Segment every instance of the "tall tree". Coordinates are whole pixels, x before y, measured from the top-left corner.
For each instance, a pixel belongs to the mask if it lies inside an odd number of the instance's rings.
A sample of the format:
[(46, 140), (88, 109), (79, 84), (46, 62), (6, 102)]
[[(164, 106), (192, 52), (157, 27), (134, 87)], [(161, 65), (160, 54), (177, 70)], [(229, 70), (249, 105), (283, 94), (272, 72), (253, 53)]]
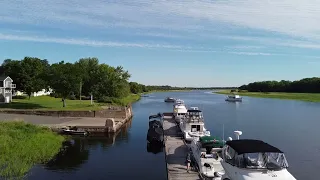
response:
[(4, 74), (6, 76), (10, 76), (13, 80), (16, 85), (16, 90), (24, 91), (23, 90), (21, 86), (21, 79), (20, 75), (21, 71), (21, 61), (19, 60), (6, 59), (2, 64), (3, 70), (4, 71), (0, 74)]
[(64, 63), (64, 61), (60, 61), (62, 62), (52, 64), (49, 72), (50, 86), (54, 91), (62, 97), (63, 105), (63, 107), (66, 107), (66, 99), (71, 93), (76, 91), (78, 86), (77, 86), (79, 81), (81, 77), (77, 74), (78, 70), (76, 68), (74, 64), (68, 63)]
[(21, 61), (11, 60), (9, 59), (5, 60), (3, 64), (5, 75), (7, 75), (11, 77), (17, 85), (17, 90), (20, 90), (24, 92), (30, 97), (33, 92), (36, 92), (41, 90), (47, 88), (47, 84), (45, 79), (44, 77), (46, 72), (47, 72), (49, 65), (47, 61), (48, 60), (42, 60), (38, 58), (30, 57), (26, 57)]
[(143, 90), (141, 85), (136, 82), (130, 82), (129, 85), (130, 85), (130, 89), (131, 93), (137, 94), (142, 92)]
[(87, 96), (91, 94), (91, 93), (96, 90), (93, 89), (94, 87), (98, 82), (96, 78), (97, 76), (99, 65), (99, 60), (96, 58), (81, 58), (80, 60), (75, 63), (77, 69), (78, 69), (81, 71), (79, 85), (78, 84), (79, 89), (78, 87), (79, 90), (81, 85), (81, 94), (83, 94)]

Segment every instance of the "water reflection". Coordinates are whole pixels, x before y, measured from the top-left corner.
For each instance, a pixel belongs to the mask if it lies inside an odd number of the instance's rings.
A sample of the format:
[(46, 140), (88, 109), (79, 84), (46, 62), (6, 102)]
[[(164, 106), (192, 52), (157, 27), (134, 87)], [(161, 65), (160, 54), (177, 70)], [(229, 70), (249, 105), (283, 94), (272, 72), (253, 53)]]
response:
[(157, 154), (161, 152), (163, 152), (163, 147), (162, 143), (147, 143), (147, 152), (155, 154)]
[(114, 145), (116, 141), (120, 141), (123, 140), (128, 141), (128, 130), (131, 126), (131, 120), (125, 126), (117, 132), (113, 134), (96, 134), (92, 136), (82, 137), (74, 137), (68, 141), (64, 142), (62, 150), (51, 160), (45, 164), (45, 169), (49, 170), (58, 171), (75, 171), (79, 169), (81, 165), (88, 161), (90, 153), (89, 151), (94, 149), (101, 148), (102, 151), (106, 151), (110, 147)]

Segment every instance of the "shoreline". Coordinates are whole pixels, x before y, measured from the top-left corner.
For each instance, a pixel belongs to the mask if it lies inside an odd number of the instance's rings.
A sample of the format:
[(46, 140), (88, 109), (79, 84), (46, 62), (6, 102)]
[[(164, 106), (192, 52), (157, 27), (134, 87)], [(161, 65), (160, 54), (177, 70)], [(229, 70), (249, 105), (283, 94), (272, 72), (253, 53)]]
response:
[[(297, 93), (279, 92), (266, 92), (268, 93), (262, 92), (235, 92), (235, 94), (237, 94), (241, 96), (253, 97), (264, 98), (283, 99), (286, 100), (295, 100), (309, 102), (320, 102), (320, 93)], [(224, 94), (226, 95), (231, 94), (230, 91), (223, 90), (221, 91), (215, 91), (212, 93), (220, 94)]]

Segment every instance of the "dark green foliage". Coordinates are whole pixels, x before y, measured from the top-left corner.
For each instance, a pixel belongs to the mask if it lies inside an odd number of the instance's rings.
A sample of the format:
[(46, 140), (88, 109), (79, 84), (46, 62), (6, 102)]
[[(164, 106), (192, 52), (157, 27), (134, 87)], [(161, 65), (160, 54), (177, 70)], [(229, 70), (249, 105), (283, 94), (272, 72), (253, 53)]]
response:
[(12, 99), (26, 99), (28, 97), (24, 96), (12, 96)]
[[(137, 83), (137, 88), (132, 89), (128, 82), (130, 75), (128, 71), (124, 70), (122, 66), (113, 67), (106, 64), (99, 64), (99, 60), (96, 58), (83, 58), (74, 63), (66, 63), (63, 61), (49, 65), (47, 61), (36, 58), (27, 57), (22, 60), (5, 60), (1, 67), (4, 74), (10, 76), (14, 81), (17, 86), (17, 90), (23, 91), (29, 95), (33, 92), (36, 92), (50, 87), (55, 92), (50, 94), (51, 97), (62, 98), (63, 106), (64, 108), (66, 105), (66, 99), (73, 100), (80, 99), (80, 95), (82, 100), (91, 100), (90, 96), (93, 95), (94, 101), (99, 99), (104, 102), (118, 103), (116, 99), (123, 99), (121, 101), (129, 101), (130, 97), (126, 98), (133, 90), (134, 93), (147, 92), (146, 86)], [(102, 99), (107, 99), (104, 97), (110, 97), (109, 100), (101, 100)], [(133, 97), (132, 99), (137, 99), (137, 97)]]
[(48, 84), (46, 80), (46, 74), (50, 66), (47, 60), (42, 60), (38, 58), (32, 57), (25, 57), (22, 61), (8, 59), (4, 61), (2, 65), (4, 70), (4, 74), (11, 77), (14, 81), (14, 82), (17, 86), (16, 89), (25, 92), (29, 97), (30, 99), (31, 93), (39, 91), (48, 87)]
[(265, 81), (250, 83), (248, 85), (244, 85), (238, 88), (241, 90), (246, 90), (250, 92), (287, 92), (308, 93), (320, 93), (320, 78), (318, 77), (313, 77), (311, 78), (305, 78), (300, 80), (294, 81), (284, 81), (286, 80), (278, 81)]

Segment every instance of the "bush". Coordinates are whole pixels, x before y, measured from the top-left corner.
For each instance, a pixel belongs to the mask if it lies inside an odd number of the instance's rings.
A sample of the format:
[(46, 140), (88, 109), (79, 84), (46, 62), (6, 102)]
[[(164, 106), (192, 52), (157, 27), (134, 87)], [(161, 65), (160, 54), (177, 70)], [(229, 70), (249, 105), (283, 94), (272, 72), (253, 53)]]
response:
[(76, 100), (77, 99), (75, 95), (73, 94), (69, 96), (68, 99), (72, 100)]
[(50, 97), (60, 98), (60, 96), (56, 93), (50, 93)]
[(122, 104), (122, 101), (117, 98), (104, 96), (104, 97), (98, 99), (97, 101), (100, 103), (105, 103), (116, 104), (120, 104), (118, 105)]
[(19, 95), (15, 96), (12, 96), (12, 99), (26, 99), (28, 97), (26, 96)]
[(4, 102), (5, 100), (4, 96), (2, 95), (4, 94), (0, 94), (0, 102)]
[(240, 90), (237, 92), (241, 92), (244, 93), (249, 91), (246, 90)]

